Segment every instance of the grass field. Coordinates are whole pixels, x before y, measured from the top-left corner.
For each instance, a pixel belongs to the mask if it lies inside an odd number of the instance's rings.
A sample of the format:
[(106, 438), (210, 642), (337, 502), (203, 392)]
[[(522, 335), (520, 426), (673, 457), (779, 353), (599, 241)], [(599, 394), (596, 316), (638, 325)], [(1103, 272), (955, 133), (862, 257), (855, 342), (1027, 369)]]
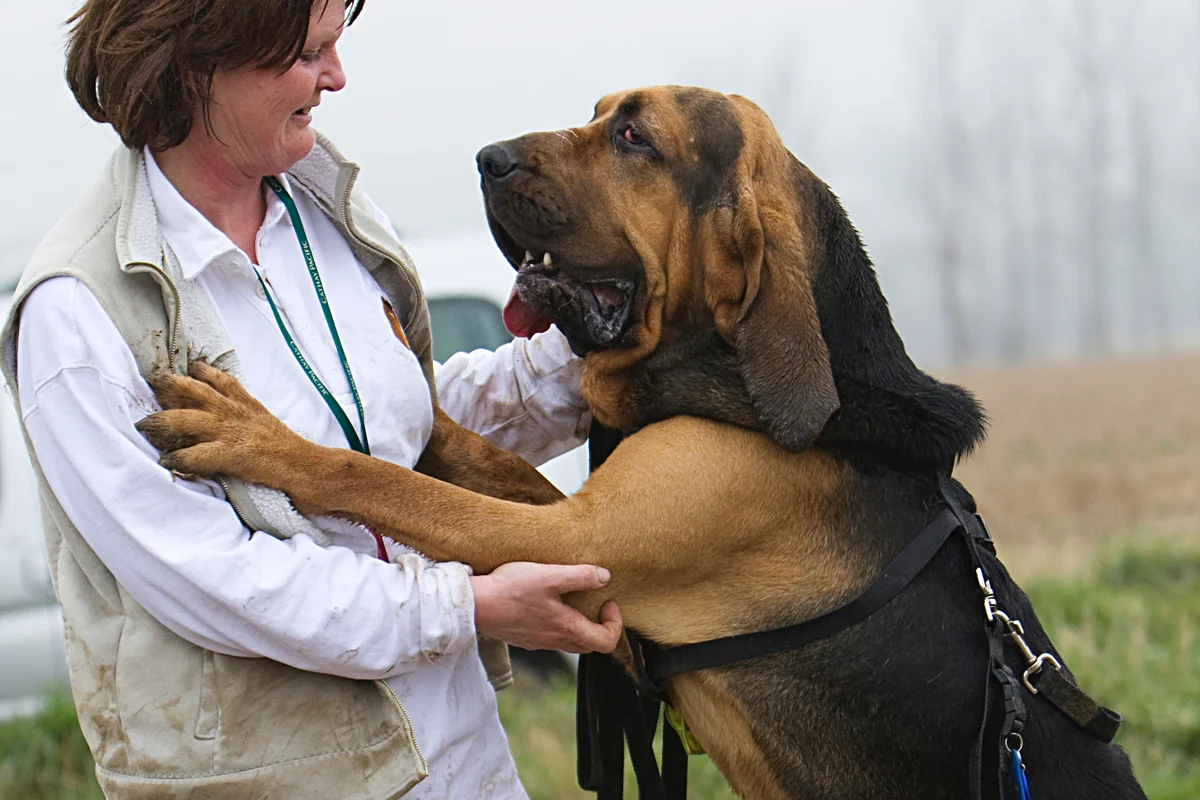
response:
[[(1127, 718), (1117, 741), (1126, 747), (1151, 800), (1195, 800), (1200, 791), (1200, 357), (1121, 364), (1034, 368), (956, 377), (978, 392), (993, 415), (990, 441), (958, 474), (976, 495), (998, 541), (1000, 553), (1032, 597), (1040, 617), (1086, 690)], [(37, 719), (0, 726), (0, 799), (79, 800), (101, 797), (90, 775), (91, 763), (68, 701), (58, 697)], [(563, 800), (591, 797), (574, 787), (573, 689), (565, 683), (543, 688), (522, 684), (500, 695), (502, 713), (523, 779), (533, 800)], [(714, 800), (734, 797), (706, 759), (696, 756), (691, 765), (692, 798)]]

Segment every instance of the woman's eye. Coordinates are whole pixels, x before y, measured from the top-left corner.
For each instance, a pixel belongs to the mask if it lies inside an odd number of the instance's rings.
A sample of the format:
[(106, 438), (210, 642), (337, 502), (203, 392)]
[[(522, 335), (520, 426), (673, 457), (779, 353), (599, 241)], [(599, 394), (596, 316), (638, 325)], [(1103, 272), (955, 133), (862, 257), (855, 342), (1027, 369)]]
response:
[(302, 52), (299, 58), (300, 61), (311, 64), (317, 62), (321, 56), (321, 52), (319, 49), (314, 51), (308, 51)]

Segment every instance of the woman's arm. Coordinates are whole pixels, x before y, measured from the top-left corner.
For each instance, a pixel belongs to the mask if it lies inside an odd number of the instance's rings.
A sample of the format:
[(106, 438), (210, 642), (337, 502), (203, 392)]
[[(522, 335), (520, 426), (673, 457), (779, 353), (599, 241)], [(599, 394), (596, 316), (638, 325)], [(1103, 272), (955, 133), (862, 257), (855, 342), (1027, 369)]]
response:
[(399, 675), (439, 654), (465, 649), (475, 640), (474, 606), (467, 568), (457, 563), (431, 564), (411, 555), (392, 565), (342, 547), (320, 548), (305, 536), (283, 541), (244, 528), (214, 483), (177, 480), (157, 464), (158, 454), (133, 427), (137, 421), (156, 409), (151, 390), (138, 373), (132, 354), (94, 297), (74, 279), (58, 277), (35, 289), (22, 311), (18, 357), (19, 387), (25, 422), (42, 470), (63, 508), (88, 543), (134, 599), (171, 630), (193, 644), (230, 655), (267, 657), (298, 668), (361, 679)]
[(440, 407), (455, 421), (501, 448), (515, 453), (536, 466), (583, 443), (587, 438), (591, 417), (579, 393), (579, 376), (583, 361), (572, 354), (565, 338), (556, 328), (529, 339), (516, 339), (493, 352), (484, 350), (457, 354), (435, 369)]
[[(591, 416), (579, 393), (578, 383), (582, 361), (571, 352), (564, 336), (555, 327), (528, 340), (520, 338), (493, 351), (482, 350), (454, 355), (443, 364), (434, 365), (440, 407), (456, 422), (504, 450), (514, 453), (533, 465), (538, 466), (584, 443), (590, 428)], [(365, 204), (377, 222), (395, 232), (395, 227), (380, 207), (364, 194)]]

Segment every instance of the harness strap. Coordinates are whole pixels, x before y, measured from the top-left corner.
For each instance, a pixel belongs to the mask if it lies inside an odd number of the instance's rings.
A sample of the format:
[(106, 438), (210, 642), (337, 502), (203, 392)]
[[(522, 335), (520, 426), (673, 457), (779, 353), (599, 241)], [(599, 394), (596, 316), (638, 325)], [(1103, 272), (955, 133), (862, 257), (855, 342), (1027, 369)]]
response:
[[(665, 701), (666, 679), (674, 675), (726, 665), (800, 647), (835, 634), (866, 619), (907, 587), (924, 569), (953, 533), (961, 531), (984, 598), (984, 632), (989, 643), (983, 707), (968, 769), (972, 800), (1005, 800), (1004, 769), (1023, 771), (1021, 756), (1026, 707), (1021, 684), (1005, 659), (1005, 638), (1012, 638), (1028, 661), (1022, 683), (1031, 696), (1043, 696), (1082, 729), (1101, 741), (1110, 742), (1120, 723), (1121, 716), (1095, 702), (1072, 682), (1050, 652), (1036, 657), (1027, 645), (1022, 624), (1002, 611), (987, 576), (982, 551), (995, 555), (994, 543), (981, 517), (963, 507), (947, 471), (937, 475), (943, 507), (916, 537), (897, 554), (871, 585), (852, 601), (820, 617), (783, 628), (664, 648), (628, 629), (626, 635), (633, 655), (633, 680), (609, 657), (593, 654), (581, 658), (577, 712), (578, 774), (581, 788), (599, 792), (599, 800), (621, 800), (624, 764), (622, 731), (627, 742), (641, 797), (645, 800), (681, 800), (686, 796), (687, 754), (674, 728), (664, 723), (663, 770), (658, 770), (651, 743), (656, 728), (660, 702)], [(619, 435), (593, 423), (592, 470), (616, 447)], [(1024, 773), (1011, 775), (1014, 785), (1025, 787)], [(614, 725), (613, 716), (621, 714), (621, 722)]]
[[(972, 800), (1004, 800), (1003, 769), (999, 754), (1009, 734), (1023, 730), (1025, 710), (1020, 698), (1016, 678), (1004, 662), (1003, 638), (992, 625), (986, 629), (989, 653), (984, 679), (984, 699), (979, 729), (973, 743), (968, 770), (968, 777)], [(998, 722), (997, 707), (1003, 712), (1003, 719)]]
[(662, 707), (658, 700), (639, 691), (621, 666), (609, 656), (601, 654), (586, 654), (580, 658), (579, 666), (576, 719), (577, 777), (581, 789), (598, 793), (598, 800), (622, 800), (626, 746), (639, 790), (639, 800), (682, 800), (687, 794), (688, 754), (675, 729), (664, 721), (661, 769), (654, 753), (652, 742)]
[(981, 568), (983, 564), (976, 547), (981, 547), (995, 557), (996, 547), (988, 529), (979, 515), (965, 508), (960, 501), (948, 472), (940, 471), (936, 474), (940, 497), (962, 526), (973, 545), (969, 549), (974, 568)]
[[(972, 800), (1003, 800), (1003, 770), (999, 755), (1004, 741), (1015, 723), (1015, 704), (1020, 702), (1013, 676), (1004, 659), (1003, 633), (997, 625), (992, 625), (984, 621), (984, 631), (988, 646), (988, 659), (983, 680), (984, 692), (979, 727), (973, 743), (968, 769), (968, 777)], [(987, 527), (978, 516), (963, 507), (947, 472), (938, 471), (937, 479), (940, 496), (961, 527), (972, 566), (978, 575), (983, 575), (983, 559), (978, 549), (982, 548), (994, 553), (995, 547)], [(1012, 716), (1006, 709), (1004, 723), (997, 725), (995, 710), (1000, 701), (1013, 706)], [(1020, 723), (1023, 728), (1024, 711), (1022, 707)], [(993, 776), (994, 780), (986, 780), (985, 775)], [(987, 742), (993, 742), (993, 747), (987, 747)]]
[(664, 712), (662, 754), (662, 779), (668, 798), (686, 798), (687, 794), (688, 762), (688, 753), (678, 732), (673, 725), (667, 723)]
[[(620, 713), (611, 696), (622, 680), (629, 681), (611, 657), (601, 654), (583, 654), (578, 661), (577, 680), (576, 741), (577, 747), (577, 778), (581, 789), (598, 793), (598, 800), (622, 800), (623, 792), (625, 748)], [(589, 469), (594, 472), (620, 443), (620, 433), (593, 421), (589, 435)]]
[[(597, 792), (597, 800), (623, 800), (626, 744), (641, 800), (682, 800), (686, 797), (687, 777), (687, 754), (674, 729), (664, 722), (661, 770), (653, 749), (653, 739), (660, 715), (660, 703), (656, 693), (642, 694), (621, 665), (608, 655), (594, 653), (581, 656), (578, 669), (576, 726), (578, 783), (585, 791)], [(621, 440), (620, 433), (593, 422), (589, 444), (591, 470), (598, 468)]]
[(623, 677), (618, 666), (611, 658), (598, 654), (587, 654), (580, 657), (578, 667), (576, 726), (577, 756), (577, 780), (582, 789), (598, 793), (598, 800), (621, 800), (623, 791), (624, 745), (620, 718), (615, 715), (609, 686)]
[(1095, 738), (1106, 743), (1112, 741), (1122, 721), (1121, 715), (1095, 701), (1065, 675), (1062, 669), (1052, 667), (1043, 669), (1029, 679), (1039, 698), (1043, 697), (1081, 728)]
[(743, 634), (669, 648), (662, 648), (632, 632), (627, 632), (634, 652), (635, 672), (644, 675), (650, 689), (660, 696), (666, 678), (683, 673), (716, 667), (751, 659), (788, 649), (795, 649), (838, 633), (864, 620), (895, 597), (919, 575), (959, 526), (957, 518), (950, 509), (943, 508), (925, 528), (901, 550), (883, 570), (878, 578), (859, 595), (843, 606), (819, 617), (778, 629)]
[[(1019, 621), (1011, 622), (998, 606), (990, 584), (980, 550), (985, 549), (995, 556), (995, 546), (982, 519), (961, 506), (948, 473), (938, 473), (939, 491), (947, 505), (963, 524), (968, 552), (981, 587), (985, 593), (985, 627), (989, 648), (989, 675), (985, 682), (983, 712), (969, 767), (973, 800), (1001, 800), (1005, 796), (1003, 774), (1005, 763), (1019, 765), (1026, 710), (1020, 684), (1004, 657), (1004, 640), (1014, 628), (1023, 634)], [(1120, 715), (1096, 702), (1066, 676), (1057, 660), (1048, 654), (1044, 654), (1028, 667), (1023, 677), (1025, 687), (1031, 696), (1042, 696), (1083, 730), (1102, 742), (1111, 742), (1121, 722)], [(1022, 637), (1016, 637), (1029, 659), (1033, 657)], [(984, 774), (998, 776), (998, 786), (982, 779)], [(1016, 757), (1006, 761), (1004, 750), (1016, 753)], [(997, 725), (994, 719), (998, 710), (1002, 712), (1001, 722)], [(1014, 782), (1023, 784), (1024, 776), (1013, 775)], [(988, 740), (999, 745), (991, 748), (984, 746)], [(993, 700), (993, 683), (1000, 691)]]

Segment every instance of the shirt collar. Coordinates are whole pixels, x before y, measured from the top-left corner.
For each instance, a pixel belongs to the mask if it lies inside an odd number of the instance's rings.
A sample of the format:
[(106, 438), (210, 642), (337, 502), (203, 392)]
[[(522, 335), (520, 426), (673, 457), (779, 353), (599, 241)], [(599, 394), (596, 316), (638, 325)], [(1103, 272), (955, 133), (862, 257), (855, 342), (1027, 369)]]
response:
[[(233, 257), (236, 261), (249, 267), (250, 259), (227, 235), (218, 229), (182, 196), (157, 165), (152, 153), (146, 147), (145, 158), (150, 191), (156, 209), (160, 231), (179, 262), (182, 275), (187, 280), (193, 279), (213, 263), (224, 258)], [(285, 205), (266, 187), (267, 210), (261, 230), (267, 230), (281, 222), (287, 215)], [(278, 175), (278, 179), (290, 194), (291, 188), (286, 175)]]

